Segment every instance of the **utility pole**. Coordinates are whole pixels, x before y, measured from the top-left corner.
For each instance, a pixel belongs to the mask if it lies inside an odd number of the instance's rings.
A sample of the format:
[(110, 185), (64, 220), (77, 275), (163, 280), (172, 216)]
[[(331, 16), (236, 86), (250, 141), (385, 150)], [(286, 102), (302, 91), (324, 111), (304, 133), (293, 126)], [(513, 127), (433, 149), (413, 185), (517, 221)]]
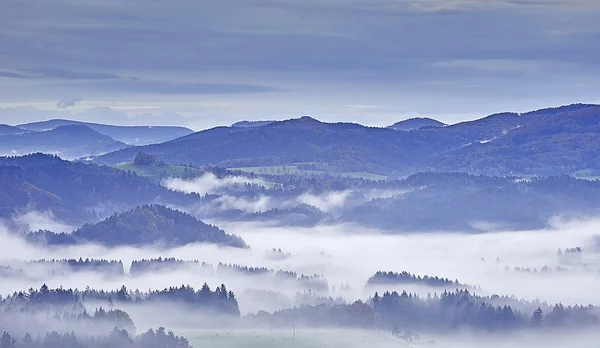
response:
[(296, 329), (296, 324), (294, 324), (293, 327), (293, 338), (295, 341)]

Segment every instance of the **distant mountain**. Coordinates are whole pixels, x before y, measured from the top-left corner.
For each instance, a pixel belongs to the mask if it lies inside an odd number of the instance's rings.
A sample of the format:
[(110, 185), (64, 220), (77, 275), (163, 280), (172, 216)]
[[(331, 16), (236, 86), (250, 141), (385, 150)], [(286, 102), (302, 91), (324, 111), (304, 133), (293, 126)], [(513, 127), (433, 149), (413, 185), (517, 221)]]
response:
[(53, 245), (78, 244), (94, 243), (112, 247), (117, 246), (148, 246), (152, 245), (173, 246), (181, 246), (192, 243), (208, 243), (239, 248), (247, 248), (246, 243), (239, 237), (227, 234), (215, 226), (206, 224), (185, 213), (158, 205), (145, 205), (121, 214), (116, 214), (95, 224), (87, 224), (70, 234), (58, 234), (47, 231), (40, 231), (27, 234), (28, 241)]
[(61, 126), (74, 125), (82, 125), (87, 126), (100, 133), (107, 135), (116, 140), (131, 145), (145, 145), (159, 143), (167, 141), (191, 134), (193, 130), (183, 127), (159, 126), (120, 126), (91, 123), (70, 120), (58, 119), (19, 125), (18, 127), (26, 130), (35, 131), (45, 131), (54, 129)]
[(387, 127), (388, 128), (401, 131), (409, 131), (416, 130), (424, 128), (437, 128), (447, 126), (443, 123), (434, 119), (428, 118), (411, 118), (406, 120), (400, 121), (392, 125)]
[(96, 224), (87, 224), (69, 235), (63, 234), (56, 234), (46, 231), (41, 231), (28, 234), (28, 240), (36, 242), (43, 242), (49, 244), (72, 244), (91, 243), (109, 246), (147, 246), (151, 245), (176, 246), (181, 246), (192, 243), (208, 243), (239, 248), (248, 248), (247, 244), (240, 238), (234, 235), (229, 235), (215, 226), (206, 224), (185, 213), (158, 205), (145, 205), (121, 214), (116, 214)]
[(141, 147), (131, 147), (98, 157), (96, 162), (111, 165), (132, 161), (138, 152), (150, 153), (164, 159), (169, 164), (217, 165), (227, 167), (259, 167), (295, 164), (310, 165), (329, 172), (364, 172), (391, 175), (408, 175), (423, 171), (456, 171), (497, 175), (564, 175), (575, 171), (600, 169), (597, 155), (600, 151), (595, 125), (600, 119), (600, 106), (579, 104), (555, 108), (545, 109), (523, 114), (513, 113), (494, 114), (481, 119), (442, 127), (427, 127), (407, 132), (401, 132), (390, 129), (372, 128), (350, 123), (323, 123), (309, 117), (271, 123), (258, 127), (220, 127), (196, 133), (164, 143)]
[(19, 134), (27, 132), (28, 131), (17, 127), (4, 124), (0, 124), (0, 135), (10, 135)]
[(231, 125), (231, 127), (247, 128), (254, 127), (259, 127), (276, 122), (277, 121), (240, 121)]
[(214, 165), (232, 167), (271, 165), (286, 163), (325, 162), (332, 168), (339, 171), (383, 171), (402, 170), (411, 166), (424, 157), (428, 157), (436, 153), (435, 148), (441, 146), (446, 148), (451, 145), (444, 143), (442, 139), (429, 140), (423, 135), (406, 132), (398, 132), (391, 129), (371, 128), (356, 124), (346, 123), (323, 123), (309, 117), (267, 124), (261, 127), (242, 128), (236, 127), (219, 127), (197, 133), (165, 143), (141, 147), (133, 147), (98, 157), (95, 162), (112, 165), (132, 161), (138, 152), (150, 153), (159, 157), (171, 164), (190, 163), (196, 165)]
[(600, 106), (582, 106), (575, 108), (562, 108), (540, 111), (524, 114), (518, 117), (520, 124), (513, 127), (502, 136), (483, 143), (472, 143), (467, 146), (438, 154), (428, 160), (429, 167), (438, 171), (456, 171), (492, 175), (568, 175), (574, 172), (585, 169), (600, 170)]
[(0, 157), (0, 180), (0, 198), (4, 198), (0, 204), (0, 218), (8, 217), (22, 210), (50, 211), (56, 218), (73, 221), (73, 224), (94, 221), (105, 217), (117, 211), (123, 211), (143, 204), (160, 202), (185, 205), (197, 201), (198, 197), (171, 191), (148, 179), (113, 168), (91, 164), (65, 161), (55, 156), (40, 154), (35, 154), (22, 157)]
[(60, 126), (50, 131), (32, 132), (21, 131), (21, 133), (16, 133), (8, 135), (0, 135), (0, 155), (23, 155), (40, 152), (59, 155), (64, 158), (69, 159), (98, 155), (125, 148), (127, 145), (121, 142), (116, 141), (109, 136), (101, 134), (86, 126), (80, 125), (73, 125), (69, 126)]

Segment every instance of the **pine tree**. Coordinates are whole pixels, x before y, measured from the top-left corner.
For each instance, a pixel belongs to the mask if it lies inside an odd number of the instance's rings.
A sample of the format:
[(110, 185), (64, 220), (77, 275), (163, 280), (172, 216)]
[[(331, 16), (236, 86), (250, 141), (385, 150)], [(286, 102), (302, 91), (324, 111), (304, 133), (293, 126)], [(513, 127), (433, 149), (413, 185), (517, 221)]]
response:
[(531, 326), (536, 328), (541, 326), (543, 321), (543, 311), (539, 306), (533, 313), (531, 320)]

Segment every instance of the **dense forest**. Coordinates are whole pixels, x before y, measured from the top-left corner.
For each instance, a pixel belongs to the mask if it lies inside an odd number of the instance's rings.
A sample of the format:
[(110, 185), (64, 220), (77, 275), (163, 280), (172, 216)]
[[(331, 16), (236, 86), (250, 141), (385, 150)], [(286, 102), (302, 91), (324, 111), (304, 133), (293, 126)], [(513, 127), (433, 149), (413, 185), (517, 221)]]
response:
[(461, 284), (456, 280), (453, 281), (447, 278), (442, 278), (435, 276), (427, 276), (429, 275), (421, 276), (415, 275), (405, 271), (399, 273), (397, 272), (383, 272), (379, 271), (367, 280), (367, 287), (372, 286), (386, 285), (390, 286), (403, 285), (422, 285), (430, 287), (447, 288), (458, 289), (456, 288), (463, 289), (472, 288), (472, 287)]
[(530, 302), (510, 297), (498, 296), (484, 297), (476, 295), (468, 290), (445, 291), (440, 294), (430, 294), (424, 298), (412, 293), (385, 292), (380, 296), (377, 292), (368, 302), (358, 301), (351, 304), (322, 304), (314, 306), (307, 305), (278, 311), (270, 314), (264, 311), (244, 317), (248, 323), (255, 326), (274, 325), (287, 327), (295, 325), (310, 327), (336, 326), (338, 327), (380, 329), (395, 331), (412, 331), (446, 333), (464, 329), (471, 329), (485, 331), (503, 331), (529, 329), (536, 330), (549, 329), (547, 330), (593, 327), (600, 323), (598, 315), (600, 308), (592, 306), (564, 306), (560, 304), (550, 305), (538, 301)]
[(209, 243), (240, 248), (249, 248), (240, 237), (227, 234), (215, 226), (206, 224), (185, 213), (159, 205), (145, 205), (121, 214), (114, 214), (110, 217), (96, 224), (87, 224), (70, 234), (58, 234), (48, 231), (40, 231), (26, 234), (27, 240), (34, 243), (50, 245), (71, 245), (81, 243), (94, 243), (109, 246), (137, 246), (148, 245), (179, 246), (194, 243)]
[(188, 204), (196, 201), (198, 197), (169, 190), (150, 180), (131, 173), (108, 167), (78, 162), (65, 161), (56, 156), (41, 154), (35, 154), (21, 157), (0, 157), (0, 214), (0, 218), (7, 218), (26, 209), (52, 212), (56, 218), (77, 223), (93, 222), (111, 215), (116, 211), (123, 211), (143, 204), (159, 202), (169, 202), (173, 204)]
[(25, 292), (17, 292), (4, 298), (0, 296), (0, 348), (30, 348), (34, 347), (47, 348), (119, 347), (126, 348), (148, 347), (163, 348), (169, 347), (178, 348), (190, 348), (189, 342), (183, 337), (175, 336), (172, 330), (168, 332), (162, 327), (155, 331), (151, 330), (136, 336), (136, 328), (128, 313), (121, 310), (97, 308), (90, 314), (83, 305), (82, 300), (83, 296), (75, 290), (69, 289), (51, 289), (44, 285), (38, 290), (30, 289)]

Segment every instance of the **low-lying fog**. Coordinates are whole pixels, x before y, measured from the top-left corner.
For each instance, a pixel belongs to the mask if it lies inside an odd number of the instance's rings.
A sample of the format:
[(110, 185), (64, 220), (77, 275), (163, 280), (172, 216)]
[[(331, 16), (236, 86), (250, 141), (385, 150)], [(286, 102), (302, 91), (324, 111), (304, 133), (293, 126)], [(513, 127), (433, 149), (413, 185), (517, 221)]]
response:
[[(364, 289), (367, 279), (378, 271), (409, 272), (420, 276), (428, 275), (459, 280), (463, 284), (480, 286), (482, 294), (514, 295), (520, 298), (567, 304), (600, 304), (600, 255), (594, 252), (593, 243), (600, 221), (556, 222), (554, 229), (539, 231), (503, 232), (473, 235), (452, 233), (441, 233), (392, 235), (351, 225), (321, 226), (310, 228), (277, 227), (255, 224), (211, 221), (227, 231), (242, 236), (253, 249), (243, 250), (203, 245), (192, 245), (166, 250), (155, 248), (107, 248), (96, 245), (50, 248), (32, 246), (4, 232), (0, 246), (0, 264), (22, 268), (28, 276), (0, 282), (0, 293), (5, 294), (31, 287), (38, 288), (43, 281), (51, 287), (59, 286), (84, 288), (89, 285), (96, 288), (115, 289), (123, 284), (132, 289), (159, 289), (174, 285), (189, 284), (197, 288), (207, 281), (212, 288), (223, 282), (240, 297), (240, 308), (244, 314), (258, 309), (253, 303), (244, 303), (242, 292), (247, 289), (261, 289), (277, 291), (291, 296), (300, 289), (292, 285), (275, 284), (260, 277), (224, 274), (200, 275), (196, 268), (183, 268), (165, 273), (155, 272), (134, 277), (101, 277), (93, 273), (72, 273), (67, 270), (51, 273), (28, 268), (21, 262), (41, 259), (88, 258), (122, 260), (126, 271), (133, 260), (167, 257), (211, 263), (216, 270), (218, 262), (298, 272), (298, 274), (326, 276), (332, 297), (342, 296), (349, 301), (370, 296), (374, 291)], [(558, 257), (557, 249), (583, 247), (586, 252), (579, 255)], [(275, 248), (292, 255), (280, 258), (266, 252)], [(408, 291), (435, 292), (441, 289), (397, 287)], [(351, 286), (351, 291), (339, 292), (340, 286), (347, 283)], [(515, 271), (514, 267), (529, 268), (531, 272)], [(569, 272), (554, 271), (558, 265)], [(549, 268), (549, 272), (539, 272), (545, 266)]]

